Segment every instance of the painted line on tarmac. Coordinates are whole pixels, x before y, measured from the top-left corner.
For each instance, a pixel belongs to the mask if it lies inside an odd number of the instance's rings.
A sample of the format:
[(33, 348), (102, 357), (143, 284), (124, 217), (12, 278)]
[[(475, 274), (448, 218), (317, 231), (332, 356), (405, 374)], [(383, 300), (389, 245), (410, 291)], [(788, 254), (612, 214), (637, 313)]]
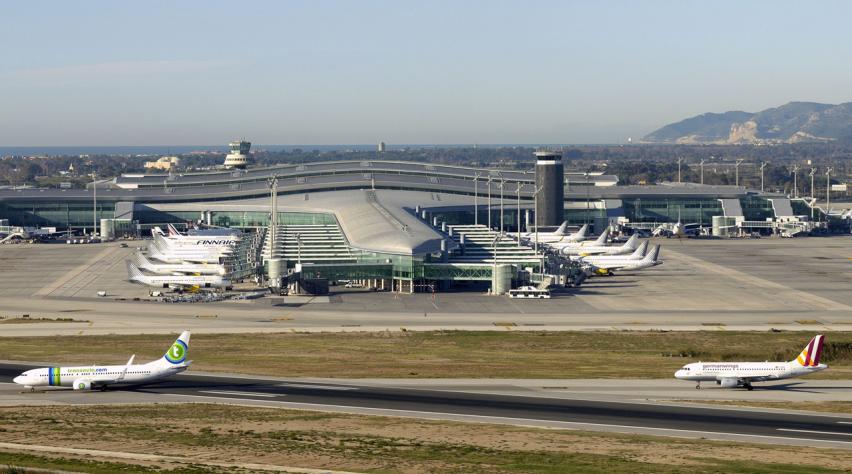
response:
[(259, 397), (274, 398), (280, 396), (276, 394), (260, 393), (254, 392), (230, 391), (201, 391), (198, 393), (208, 393), (221, 395), (225, 395), (246, 396)]
[(834, 435), (839, 436), (852, 436), (852, 433), (830, 432), (826, 431), (806, 430), (796, 429), (778, 428), (777, 431), (796, 432), (818, 434)]
[(284, 383), (277, 386), (281, 387), (302, 388), (307, 388), (323, 390), (337, 390), (342, 391), (357, 390), (359, 389), (356, 387), (339, 386), (325, 385), (302, 384), (298, 383)]

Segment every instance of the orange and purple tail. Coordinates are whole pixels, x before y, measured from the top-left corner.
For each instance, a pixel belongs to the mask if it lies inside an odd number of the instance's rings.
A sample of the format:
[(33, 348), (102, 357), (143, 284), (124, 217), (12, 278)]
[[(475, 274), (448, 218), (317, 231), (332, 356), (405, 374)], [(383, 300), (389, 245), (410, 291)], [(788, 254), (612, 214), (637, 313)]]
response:
[(819, 365), (824, 343), (824, 335), (816, 335), (797, 357), (796, 362), (802, 366), (807, 367), (814, 367)]

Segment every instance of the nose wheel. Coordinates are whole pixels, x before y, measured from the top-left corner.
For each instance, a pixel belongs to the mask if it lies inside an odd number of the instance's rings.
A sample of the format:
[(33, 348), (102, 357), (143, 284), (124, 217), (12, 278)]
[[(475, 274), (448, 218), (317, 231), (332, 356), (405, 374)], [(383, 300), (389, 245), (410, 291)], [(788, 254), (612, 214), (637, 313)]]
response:
[(700, 387), (700, 382), (697, 382), (696, 387), (695, 385), (695, 389), (700, 390), (701, 386)]

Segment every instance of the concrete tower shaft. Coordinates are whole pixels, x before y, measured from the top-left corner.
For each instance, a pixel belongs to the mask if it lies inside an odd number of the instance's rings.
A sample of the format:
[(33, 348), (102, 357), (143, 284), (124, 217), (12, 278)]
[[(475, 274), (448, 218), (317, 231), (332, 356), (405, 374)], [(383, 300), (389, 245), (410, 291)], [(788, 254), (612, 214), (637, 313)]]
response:
[(541, 189), (538, 193), (535, 214), (536, 227), (557, 226), (563, 222), (564, 218), (564, 170), (561, 152), (551, 151), (536, 151), (536, 189)]

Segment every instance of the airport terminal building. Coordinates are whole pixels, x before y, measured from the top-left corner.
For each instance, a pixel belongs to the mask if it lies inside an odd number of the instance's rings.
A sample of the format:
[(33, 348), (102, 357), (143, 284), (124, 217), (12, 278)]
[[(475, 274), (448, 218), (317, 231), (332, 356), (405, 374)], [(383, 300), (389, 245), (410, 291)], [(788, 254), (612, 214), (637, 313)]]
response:
[(286, 260), (288, 269), (297, 263), (318, 265), (316, 274), (331, 278), (362, 272), (365, 278), (377, 275), (397, 277), (414, 285), (414, 280), (450, 280), (491, 278), (492, 267), (502, 262), (540, 272), (546, 263), (544, 256), (503, 235), (531, 229), (536, 225), (558, 225), (563, 218), (573, 225), (591, 224), (597, 231), (616, 224), (648, 229), (661, 223), (678, 221), (727, 228), (735, 222), (752, 222), (759, 227), (769, 220), (791, 220), (811, 212), (804, 202), (733, 186), (708, 186), (693, 184), (666, 184), (646, 186), (619, 186), (617, 176), (601, 174), (564, 173), (559, 153), (540, 154), (535, 170), (526, 171), (474, 168), (424, 163), (385, 161), (340, 161), (181, 174), (127, 174), (86, 189), (0, 189), (0, 219), (8, 219), (11, 226), (89, 229), (103, 221), (102, 234), (141, 233), (155, 225), (197, 223), (215, 226), (267, 229), (270, 223), (272, 190), (276, 193), (277, 221), (274, 256)]

